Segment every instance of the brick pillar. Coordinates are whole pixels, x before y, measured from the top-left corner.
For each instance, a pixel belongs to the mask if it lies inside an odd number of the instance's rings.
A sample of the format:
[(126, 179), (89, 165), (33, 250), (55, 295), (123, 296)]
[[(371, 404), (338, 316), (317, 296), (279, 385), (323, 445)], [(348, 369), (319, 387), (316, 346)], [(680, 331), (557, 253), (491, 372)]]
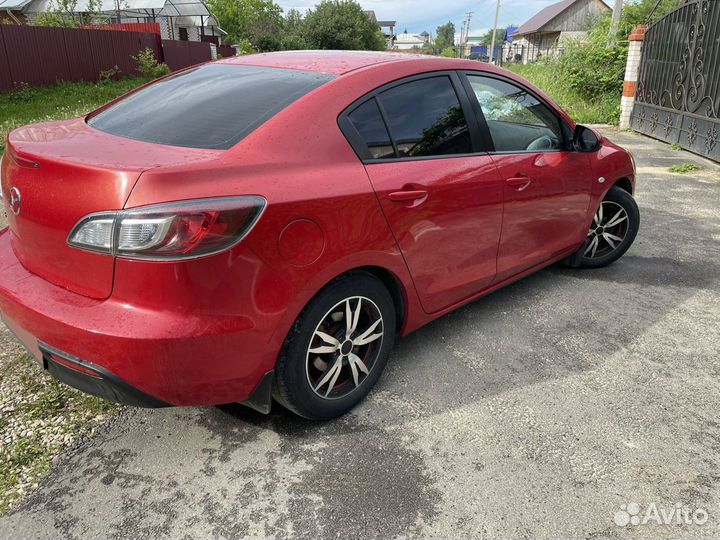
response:
[(631, 116), (633, 107), (635, 100), (640, 63), (642, 54), (642, 46), (647, 28), (647, 25), (639, 25), (633, 31), (628, 38), (629, 42), (629, 47), (621, 101), (620, 124), (620, 128), (629, 128), (631, 124)]

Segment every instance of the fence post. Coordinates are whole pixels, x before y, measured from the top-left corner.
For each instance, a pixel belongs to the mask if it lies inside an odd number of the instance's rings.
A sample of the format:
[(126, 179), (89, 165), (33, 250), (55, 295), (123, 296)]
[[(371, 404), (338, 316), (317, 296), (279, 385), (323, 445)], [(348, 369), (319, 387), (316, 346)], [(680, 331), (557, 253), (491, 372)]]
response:
[(631, 122), (631, 116), (635, 100), (639, 70), (642, 54), (642, 47), (647, 27), (646, 25), (638, 25), (632, 32), (629, 37), (629, 48), (623, 86), (623, 94), (621, 99), (620, 128), (630, 128)]

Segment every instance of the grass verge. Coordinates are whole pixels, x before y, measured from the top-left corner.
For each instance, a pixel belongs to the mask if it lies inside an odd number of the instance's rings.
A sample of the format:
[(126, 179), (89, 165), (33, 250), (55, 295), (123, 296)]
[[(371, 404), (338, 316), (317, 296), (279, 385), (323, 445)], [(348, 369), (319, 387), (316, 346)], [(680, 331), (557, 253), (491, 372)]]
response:
[(509, 64), (504, 67), (527, 79), (553, 99), (557, 103), (578, 123), (587, 124), (606, 124), (617, 125), (619, 121), (621, 96), (612, 94), (606, 95), (594, 100), (589, 100), (581, 96), (568, 85), (567, 81), (558, 76), (558, 67), (554, 65), (545, 63), (537, 63), (535, 64)]
[(63, 82), (51, 86), (38, 88), (25, 87), (15, 92), (0, 94), (0, 152), (4, 152), (5, 142), (10, 131), (25, 124), (76, 117), (84, 114), (148, 81), (144, 78), (129, 78), (118, 81), (111, 81), (103, 83)]

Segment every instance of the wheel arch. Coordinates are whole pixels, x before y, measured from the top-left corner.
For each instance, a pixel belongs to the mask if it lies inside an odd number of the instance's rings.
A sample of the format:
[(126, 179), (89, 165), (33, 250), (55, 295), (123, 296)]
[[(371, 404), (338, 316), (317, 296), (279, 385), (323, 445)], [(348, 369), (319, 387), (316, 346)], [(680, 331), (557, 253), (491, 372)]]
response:
[(626, 177), (622, 177), (615, 181), (611, 187), (617, 186), (632, 195), (633, 195), (633, 187), (630, 179)]

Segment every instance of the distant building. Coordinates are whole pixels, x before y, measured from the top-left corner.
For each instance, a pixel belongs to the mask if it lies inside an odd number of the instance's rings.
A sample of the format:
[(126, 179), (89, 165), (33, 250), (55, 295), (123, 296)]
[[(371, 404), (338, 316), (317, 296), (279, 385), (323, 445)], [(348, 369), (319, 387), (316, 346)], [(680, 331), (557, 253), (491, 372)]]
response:
[(395, 40), (394, 49), (401, 50), (408, 50), (416, 48), (422, 48), (427, 41), (422, 35), (405, 33), (397, 35)]
[(376, 23), (382, 32), (386, 40), (387, 49), (391, 49), (394, 47), (396, 36), (395, 31), (396, 21), (384, 20), (378, 20), (373, 9), (364, 11), (364, 12), (372, 21)]
[[(219, 44), (225, 32), (220, 28), (216, 19), (201, 0), (103, 0), (99, 9), (91, 9), (89, 0), (78, 0), (73, 8), (73, 13), (101, 12), (112, 23), (159, 23), (162, 39), (193, 41), (205, 41)], [(52, 0), (0, 0), (0, 9), (6, 9), (16, 24), (33, 24), (39, 14), (53, 12), (57, 4)]]
[(506, 44), (503, 51), (506, 60), (520, 61), (524, 63), (533, 62), (544, 56), (556, 55), (562, 53), (562, 45), (564, 41), (574, 38), (581, 38), (585, 36), (589, 28), (597, 18), (612, 10), (601, 0), (564, 0), (548, 6), (540, 11), (521, 26), (512, 36), (512, 43)]

